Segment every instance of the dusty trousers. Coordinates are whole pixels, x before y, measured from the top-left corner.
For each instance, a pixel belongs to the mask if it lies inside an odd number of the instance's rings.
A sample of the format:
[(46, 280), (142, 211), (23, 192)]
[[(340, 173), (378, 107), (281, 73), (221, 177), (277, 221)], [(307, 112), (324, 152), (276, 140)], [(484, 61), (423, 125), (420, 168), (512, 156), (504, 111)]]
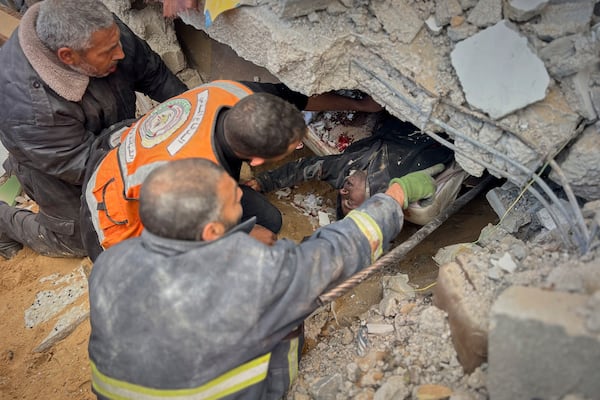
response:
[(21, 184), (26, 194), (39, 205), (39, 212), (35, 213), (26, 209), (21, 209), (4, 204), (0, 204), (0, 231), (6, 236), (29, 247), (36, 252), (43, 255), (53, 257), (83, 257), (87, 254), (83, 246), (79, 221), (79, 214), (81, 187), (64, 182), (42, 172), (19, 163), (10, 156), (4, 163), (4, 169), (11, 175), (15, 175)]
[(1, 232), (12, 239), (29, 247), (34, 251), (42, 255), (52, 257), (85, 257), (86, 253), (82, 246), (79, 228), (72, 226), (67, 229), (71, 232), (70, 234), (57, 232), (51, 229), (43, 222), (50, 217), (44, 215), (32, 212), (28, 210), (12, 207), (6, 204), (0, 204), (0, 220)]

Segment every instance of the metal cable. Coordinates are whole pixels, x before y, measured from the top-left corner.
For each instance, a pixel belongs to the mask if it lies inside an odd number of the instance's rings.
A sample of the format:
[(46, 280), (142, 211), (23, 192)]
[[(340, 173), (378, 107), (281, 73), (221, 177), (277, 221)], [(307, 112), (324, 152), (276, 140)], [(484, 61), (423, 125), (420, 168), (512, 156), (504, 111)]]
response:
[[(486, 151), (504, 160), (526, 174), (527, 180), (533, 179), (556, 206), (564, 216), (566, 220), (570, 220), (570, 215), (566, 210), (556, 195), (542, 179), (532, 170), (517, 162), (493, 148), (482, 143), (460, 132), (451, 126), (436, 118), (432, 118), (433, 107), (427, 115), (413, 103), (389, 84), (357, 62), (354, 63), (387, 88), (392, 93), (399, 98), (419, 115), (426, 118), (423, 128), (429, 121), (477, 147)], [(577, 245), (581, 251), (588, 247), (589, 235), (582, 216), (579, 206), (571, 201), (569, 203), (572, 207), (577, 220)], [(554, 210), (544, 201), (542, 203), (547, 210), (558, 227), (560, 227), (559, 219), (554, 214)], [(511, 131), (507, 131), (521, 141), (537, 154), (540, 152), (523, 138)], [(570, 186), (567, 181), (562, 182), (563, 188), (569, 197)], [(523, 182), (516, 181), (513, 176), (507, 173), (505, 177), (514, 183), (521, 185)], [(470, 158), (473, 161), (489, 169), (485, 164), (490, 165), (479, 160)], [(541, 201), (538, 192), (533, 195)], [(560, 235), (564, 238), (568, 237), (563, 231)], [(498, 168), (492, 166), (492, 170), (500, 172)], [(423, 129), (425, 133), (433, 137), (433, 133), (427, 132)], [(537, 160), (539, 164), (543, 161)]]
[[(530, 185), (527, 188), (537, 200), (539, 200), (549, 213), (552, 219), (556, 225), (562, 240), (567, 247), (570, 247), (572, 244), (568, 234), (561, 223), (559, 217), (554, 212), (552, 208), (543, 196)], [(429, 133), (432, 138), (448, 148), (470, 160), (478, 163), (489, 170), (494, 170), (505, 178), (509, 178), (508, 174), (504, 171), (500, 171), (490, 164), (483, 161), (474, 159), (472, 156), (460, 150), (454, 145), (437, 134)]]

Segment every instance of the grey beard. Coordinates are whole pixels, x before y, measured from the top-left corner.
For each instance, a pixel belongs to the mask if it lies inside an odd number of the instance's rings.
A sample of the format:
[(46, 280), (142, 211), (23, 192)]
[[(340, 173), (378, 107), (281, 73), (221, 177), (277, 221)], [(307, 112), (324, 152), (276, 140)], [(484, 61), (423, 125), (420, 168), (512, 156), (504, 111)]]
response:
[(106, 73), (102, 75), (101, 76), (95, 68), (88, 64), (82, 63), (81, 65), (77, 66), (69, 65), (69, 68), (81, 74), (91, 77), (97, 78), (101, 78), (106, 76), (110, 73)]

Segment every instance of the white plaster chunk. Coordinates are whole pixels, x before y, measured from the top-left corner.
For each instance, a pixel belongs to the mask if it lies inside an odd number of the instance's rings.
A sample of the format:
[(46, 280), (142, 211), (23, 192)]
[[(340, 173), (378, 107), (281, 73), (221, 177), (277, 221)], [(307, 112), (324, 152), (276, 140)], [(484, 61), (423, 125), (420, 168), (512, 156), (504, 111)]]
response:
[(331, 222), (329, 216), (326, 212), (318, 211), (318, 218), (319, 226), (323, 227), (324, 226), (329, 225)]
[(501, 259), (496, 260), (492, 259), (491, 262), (494, 266), (498, 267), (504, 271), (508, 273), (513, 273), (517, 269), (517, 265), (516, 264), (509, 253), (505, 252), (500, 258)]
[(423, 22), (411, 6), (404, 0), (390, 0), (382, 2), (370, 2), (369, 7), (381, 23), (384, 29), (390, 36), (393, 41), (394, 37), (402, 43), (411, 43), (422, 27)]
[(394, 326), (390, 324), (370, 323), (367, 324), (367, 329), (369, 334), (380, 335), (386, 335), (390, 334), (394, 332)]
[(550, 80), (547, 72), (542, 62), (532, 51), (528, 45), (527, 39), (514, 30), (508, 21), (504, 20), (457, 44), (451, 55), (451, 60), (463, 88), (467, 101), (474, 107), (481, 109), (495, 119), (500, 118), (537, 101), (544, 99)]
[(505, 5), (504, 11), (506, 17), (514, 21), (522, 22), (530, 19), (539, 14), (549, 2), (548, 0), (506, 0)]
[(435, 16), (430, 16), (425, 22), (427, 26), (432, 33), (440, 33), (443, 28), (443, 26), (441, 26), (437, 25), (436, 21)]

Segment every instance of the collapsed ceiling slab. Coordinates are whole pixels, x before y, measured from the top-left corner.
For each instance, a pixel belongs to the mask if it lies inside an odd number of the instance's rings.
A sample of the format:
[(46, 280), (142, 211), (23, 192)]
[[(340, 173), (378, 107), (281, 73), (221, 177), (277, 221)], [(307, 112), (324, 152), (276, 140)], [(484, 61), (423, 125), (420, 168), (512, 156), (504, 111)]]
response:
[[(501, 9), (499, 0), (475, 3), (438, 1), (417, 2), (392, 0), (366, 2), (346, 0), (303, 9), (304, 16), (282, 17), (282, 8), (291, 2), (255, 1), (253, 6), (243, 6), (223, 14), (206, 29), (203, 14), (195, 10), (181, 11), (179, 15), (183, 21), (205, 32), (212, 38), (230, 46), (242, 57), (264, 67), (293, 89), (309, 94), (347, 88), (358, 89), (368, 93), (393, 114), (431, 132), (445, 131), (453, 137), (458, 150), (458, 162), (470, 173), (479, 177), (487, 167), (479, 161), (487, 162), (493, 174), (516, 176), (523, 182), (529, 178), (526, 173), (505, 160), (505, 154), (529, 171), (537, 169), (545, 159), (556, 154), (579, 133), (580, 123), (597, 119), (597, 115), (590, 116), (590, 106), (582, 114), (573, 98), (584, 97), (582, 104), (591, 104), (588, 93), (571, 93), (561, 87), (564, 79), (549, 75), (561, 61), (548, 55), (543, 59), (537, 54), (553, 42), (547, 42), (547, 33), (537, 37), (536, 32), (554, 30), (556, 7), (550, 8), (543, 2), (526, 6), (514, 1), (507, 3), (507, 12)], [(569, 77), (598, 61), (597, 43), (592, 38), (590, 2), (570, 3), (567, 36), (578, 30), (576, 43), (586, 42), (580, 50), (575, 49), (569, 62), (575, 63)], [(453, 65), (452, 57), (473, 42), (481, 41), (482, 35), (487, 35), (488, 47), (473, 47), (460, 57), (460, 65)], [(494, 47), (494, 43), (505, 38), (507, 29), (514, 33), (515, 41)], [(451, 29), (469, 32), (469, 36), (456, 43)], [(458, 137), (435, 121), (441, 121), (465, 136)], [(516, 101), (509, 97), (508, 84), (520, 93)], [(479, 141), (494, 148), (497, 155), (476, 146)], [(516, 47), (517, 39), (524, 52), (499, 51)], [(471, 100), (472, 96), (487, 100), (493, 107)], [(431, 29), (425, 21), (432, 18), (439, 29)], [(586, 56), (591, 48), (596, 52), (592, 60)], [(544, 19), (553, 26), (542, 27)], [(494, 11), (482, 13), (482, 7)], [(515, 18), (511, 23), (504, 17)], [(497, 64), (496, 70), (489, 69)]]
[[(575, 152), (568, 159), (577, 160), (583, 146), (571, 146), (589, 125), (598, 134), (597, 122), (600, 108), (600, 17), (595, 15), (594, 0), (567, 0), (558, 2), (510, 0), (423, 0), (330, 0), (323, 2), (295, 0), (241, 0), (238, 6), (208, 21), (201, 9), (202, 2), (191, 2), (190, 9), (178, 8), (178, 15), (183, 22), (205, 33), (212, 39), (229, 46), (242, 58), (262, 67), (293, 89), (309, 95), (340, 89), (357, 89), (369, 94), (392, 114), (416, 125), (440, 142), (455, 150), (457, 162), (471, 175), (481, 176), (486, 170), (532, 192), (547, 209), (554, 202), (564, 215), (568, 214), (545, 179), (538, 176), (542, 166), (549, 165), (555, 172), (549, 177), (563, 188), (578, 219), (580, 243), (589, 239), (575, 195), (594, 201), (592, 187), (600, 187), (600, 176), (591, 172), (600, 169), (600, 156), (592, 160), (594, 168), (560, 169), (565, 152)], [(501, 45), (509, 29), (514, 39)], [(462, 49), (466, 49), (456, 62), (452, 56)], [(475, 46), (483, 37), (488, 42), (482, 47)], [(104, 0), (120, 8), (123, 2)], [(174, 1), (178, 7), (185, 7), (184, 2)]]

